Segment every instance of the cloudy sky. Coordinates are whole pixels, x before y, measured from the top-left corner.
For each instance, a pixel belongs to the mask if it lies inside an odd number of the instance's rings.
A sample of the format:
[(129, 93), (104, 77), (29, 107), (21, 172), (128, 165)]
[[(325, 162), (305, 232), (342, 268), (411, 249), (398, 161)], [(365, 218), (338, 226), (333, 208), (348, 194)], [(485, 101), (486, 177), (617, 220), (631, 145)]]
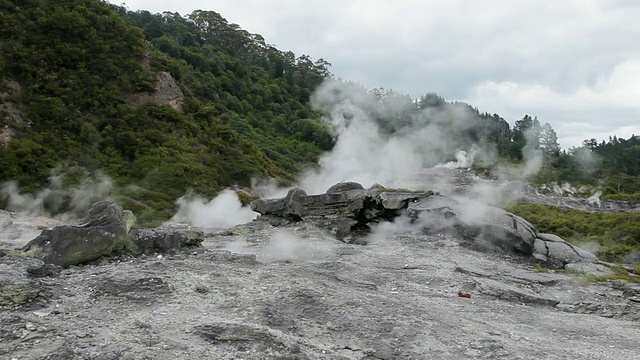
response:
[(458, 0), (314, 0), (126, 0), (125, 4), (130, 10), (171, 11), (186, 15), (197, 9), (213, 10), (250, 32), (262, 34), (267, 41), (280, 49), (324, 59), (332, 63), (331, 71), (338, 77), (363, 83), (366, 88), (382, 87), (408, 94), (415, 98), (428, 92), (436, 92), (447, 99), (464, 101), (484, 112), (497, 113), (512, 123), (526, 114), (538, 117), (541, 122), (550, 122), (558, 134), (563, 148), (578, 146), (586, 138), (607, 139), (611, 134), (627, 138), (633, 134), (640, 135), (640, 4), (637, 0), (494, 0), (490, 1)]

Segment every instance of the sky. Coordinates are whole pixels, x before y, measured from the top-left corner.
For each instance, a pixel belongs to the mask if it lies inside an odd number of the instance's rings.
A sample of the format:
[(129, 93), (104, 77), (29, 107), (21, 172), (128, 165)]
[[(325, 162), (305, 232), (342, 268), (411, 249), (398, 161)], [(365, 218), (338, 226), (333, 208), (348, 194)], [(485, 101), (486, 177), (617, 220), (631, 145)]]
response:
[(132, 10), (146, 10), (156, 13), (171, 11), (186, 15), (198, 9), (217, 11), (231, 23), (236, 23), (249, 32), (259, 34), (280, 50), (309, 55), (314, 59), (323, 58), (332, 64), (331, 71), (336, 77), (361, 83), (366, 87), (391, 89), (415, 98), (433, 91), (450, 101), (464, 101), (484, 112), (497, 113), (512, 124), (526, 114), (537, 116), (541, 123), (549, 122), (557, 132), (563, 149), (580, 146), (584, 139), (608, 140), (610, 135), (626, 138), (640, 133), (640, 0), (494, 0), (490, 1), (458, 0), (315, 0), (180, 0), (111, 0)]

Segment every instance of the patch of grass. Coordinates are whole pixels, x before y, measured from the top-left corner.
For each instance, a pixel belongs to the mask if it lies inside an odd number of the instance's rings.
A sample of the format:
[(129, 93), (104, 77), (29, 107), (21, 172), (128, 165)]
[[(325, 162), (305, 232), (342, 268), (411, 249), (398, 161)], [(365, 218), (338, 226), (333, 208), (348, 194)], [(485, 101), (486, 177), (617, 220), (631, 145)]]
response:
[(640, 278), (636, 276), (630, 274), (626, 269), (619, 265), (608, 266), (615, 274), (601, 275), (595, 275), (587, 274), (586, 277), (591, 280), (597, 282), (613, 282), (622, 280), (630, 282), (640, 282)]
[(578, 244), (588, 242), (597, 243), (600, 247), (596, 254), (600, 258), (607, 261), (618, 262), (627, 254), (640, 250), (640, 213), (632, 212), (622, 213), (589, 212), (583, 211), (562, 209), (557, 207), (526, 203), (512, 203), (505, 209), (528, 220), (535, 226), (538, 232), (555, 234), (574, 244)]
[(603, 285), (612, 286), (618, 288), (623, 287), (625, 282), (631, 282), (636, 283), (640, 282), (640, 277), (629, 273), (625, 268), (620, 265), (606, 266), (614, 272), (612, 274), (598, 275), (591, 274), (583, 271), (569, 271), (568, 273), (574, 274), (571, 277), (577, 282), (582, 285), (590, 285), (594, 283), (598, 283)]
[(550, 270), (544, 267), (539, 263), (537, 263), (536, 262), (535, 267), (538, 272), (546, 273), (550, 272), (548, 271)]

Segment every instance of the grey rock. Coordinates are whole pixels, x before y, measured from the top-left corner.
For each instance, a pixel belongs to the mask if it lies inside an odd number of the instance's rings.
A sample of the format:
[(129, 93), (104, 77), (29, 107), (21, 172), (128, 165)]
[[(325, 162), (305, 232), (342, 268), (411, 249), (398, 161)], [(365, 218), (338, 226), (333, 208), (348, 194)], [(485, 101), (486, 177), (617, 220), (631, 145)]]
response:
[(44, 230), (41, 235), (27, 243), (23, 249), (27, 254), (42, 260), (47, 263), (59, 265), (64, 267), (81, 264), (123, 250), (133, 250), (134, 246), (129, 237), (129, 232), (135, 221), (135, 217), (129, 210), (124, 210), (117, 204), (105, 201), (93, 204), (84, 220), (78, 225), (71, 226), (67, 225), (56, 227), (50, 230)]
[(585, 262), (580, 262), (578, 263), (571, 263), (566, 265), (565, 269), (572, 272), (580, 274), (587, 274), (595, 276), (601, 276), (614, 275), (617, 273), (608, 267), (602, 264)]
[(43, 261), (37, 259), (18, 256), (7, 255), (0, 258), (0, 309), (13, 309), (18, 308), (38, 300), (46, 300), (46, 294), (45, 287), (38, 281), (30, 276), (29, 269), (39, 268), (43, 268), (45, 265)]
[(283, 211), (285, 203), (284, 198), (279, 198), (277, 199), (260, 199), (252, 201), (250, 204), (251, 209), (255, 212), (265, 215), (278, 214)]
[(546, 298), (528, 290), (494, 280), (486, 279), (482, 279), (478, 281), (478, 292), (507, 301), (525, 304), (537, 305), (554, 306), (558, 305), (561, 301), (554, 299)]
[(224, 250), (215, 251), (204, 253), (197, 256), (200, 258), (218, 262), (219, 261), (239, 263), (250, 264), (256, 264), (257, 262), (255, 254), (239, 254)]
[(362, 190), (364, 189), (362, 185), (358, 183), (354, 182), (341, 182), (330, 187), (326, 192), (328, 194), (336, 193), (340, 193), (353, 190)]
[(524, 254), (532, 254), (536, 235), (533, 226), (525, 220), (501, 209), (479, 204), (463, 204), (442, 195), (431, 195), (408, 205), (408, 211), (409, 215), (422, 221), (428, 226), (438, 231), (445, 229), (454, 229), (461, 235), (472, 241), (471, 245), (481, 250), (488, 249), (501, 249), (507, 251), (515, 250)]
[(31, 266), (26, 269), (27, 273), (32, 277), (56, 277), (62, 271), (62, 267), (54, 264), (39, 263), (34, 266)]
[(199, 246), (204, 240), (204, 231), (188, 227), (171, 227), (149, 228), (140, 228), (132, 230), (130, 236), (134, 245), (133, 253), (140, 254), (164, 253), (170, 250), (182, 248)]
[(640, 252), (635, 252), (628, 255), (623, 258), (623, 261), (628, 264), (640, 264)]
[(534, 253), (541, 254), (549, 258), (560, 261), (564, 264), (567, 264), (581, 262), (595, 262), (598, 260), (596, 256), (589, 252), (565, 241), (557, 235), (550, 234), (538, 233), (536, 241), (534, 245)]
[(387, 210), (397, 210), (404, 209), (408, 208), (409, 204), (414, 201), (421, 199), (431, 193), (418, 193), (396, 192), (392, 192), (386, 191), (379, 193), (376, 197), (377, 201)]
[(527, 283), (532, 283), (539, 284), (547, 286), (552, 286), (561, 283), (571, 281), (571, 279), (564, 275), (552, 273), (542, 273), (527, 271), (520, 269), (514, 269), (504, 274), (507, 276), (516, 280), (517, 281), (521, 281)]

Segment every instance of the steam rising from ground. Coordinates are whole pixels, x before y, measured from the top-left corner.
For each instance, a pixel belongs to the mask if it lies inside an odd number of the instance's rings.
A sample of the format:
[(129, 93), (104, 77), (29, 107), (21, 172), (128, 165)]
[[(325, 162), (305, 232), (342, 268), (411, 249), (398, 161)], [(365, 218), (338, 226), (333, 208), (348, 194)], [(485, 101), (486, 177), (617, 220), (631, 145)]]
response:
[(243, 207), (235, 191), (229, 190), (224, 190), (220, 194), (210, 201), (200, 196), (189, 193), (177, 199), (178, 210), (168, 223), (185, 223), (201, 227), (230, 227), (249, 222), (255, 218), (257, 214), (247, 207)]
[[(448, 103), (416, 110), (415, 104), (394, 98), (386, 103), (363, 92), (361, 88), (335, 81), (328, 81), (317, 90), (312, 99), (315, 108), (327, 114), (324, 120), (334, 132), (336, 143), (334, 150), (320, 158), (318, 168), (301, 175), (299, 185), (309, 193), (322, 193), (333, 184), (343, 181), (356, 181), (367, 187), (377, 183), (388, 187), (415, 188), (407, 185), (421, 169), (437, 166), (450, 169), (470, 167), (475, 159), (494, 160), (497, 152), (486, 144), (490, 143), (477, 138), (482, 133), (486, 124), (479, 120), (478, 114), (466, 104)], [(502, 167), (497, 174), (501, 180), (521, 180), (536, 174), (542, 165), (543, 153), (531, 144), (522, 151), (526, 163), (522, 166)]]
[[(333, 151), (321, 157), (318, 169), (303, 174), (299, 185), (309, 193), (322, 193), (333, 184), (343, 181), (356, 181), (366, 187), (376, 183), (391, 187), (403, 186), (416, 171), (424, 167), (431, 167), (454, 158), (456, 152), (471, 150), (472, 143), (465, 133), (477, 125), (475, 121), (476, 115), (466, 106), (455, 104), (449, 104), (437, 109), (428, 108), (418, 112), (410, 112), (411, 102), (404, 107), (398, 100), (384, 105), (355, 86), (334, 81), (328, 81), (317, 90), (312, 99), (314, 107), (328, 114), (323, 120), (330, 126), (337, 140)], [(392, 127), (395, 131), (385, 131)]]
[(289, 262), (302, 261), (319, 260), (326, 256), (330, 255), (334, 247), (331, 242), (323, 241), (313, 238), (304, 238), (297, 235), (290, 231), (278, 230), (273, 233), (265, 243), (257, 245), (249, 243), (245, 241), (238, 241), (230, 244), (224, 249), (235, 253), (246, 254), (255, 254), (257, 261), (268, 263), (269, 262), (280, 262), (285, 261)]
[(33, 194), (21, 193), (17, 183), (12, 181), (3, 183), (0, 187), (0, 198), (4, 198), (7, 202), (7, 210), (18, 213), (23, 216), (40, 217), (51, 217), (63, 221), (68, 221), (84, 215), (91, 205), (96, 201), (108, 198), (112, 188), (112, 182), (110, 178), (102, 174), (97, 174), (93, 176), (87, 176), (78, 184), (72, 187), (65, 187), (63, 175), (52, 175), (49, 180), (49, 186)]
[(112, 182), (110, 178), (102, 174), (98, 174), (91, 176), (86, 175), (77, 185), (71, 187), (65, 186), (65, 175), (55, 174), (50, 177), (48, 186), (34, 194), (22, 193), (15, 181), (6, 182), (0, 185), (0, 198), (7, 203), (7, 210), (14, 213), (13, 214), (0, 210), (0, 242), (14, 244), (13, 247), (20, 246), (39, 235), (44, 228), (51, 228), (63, 223), (69, 223), (85, 215), (91, 205), (96, 201), (109, 198), (112, 188)]

